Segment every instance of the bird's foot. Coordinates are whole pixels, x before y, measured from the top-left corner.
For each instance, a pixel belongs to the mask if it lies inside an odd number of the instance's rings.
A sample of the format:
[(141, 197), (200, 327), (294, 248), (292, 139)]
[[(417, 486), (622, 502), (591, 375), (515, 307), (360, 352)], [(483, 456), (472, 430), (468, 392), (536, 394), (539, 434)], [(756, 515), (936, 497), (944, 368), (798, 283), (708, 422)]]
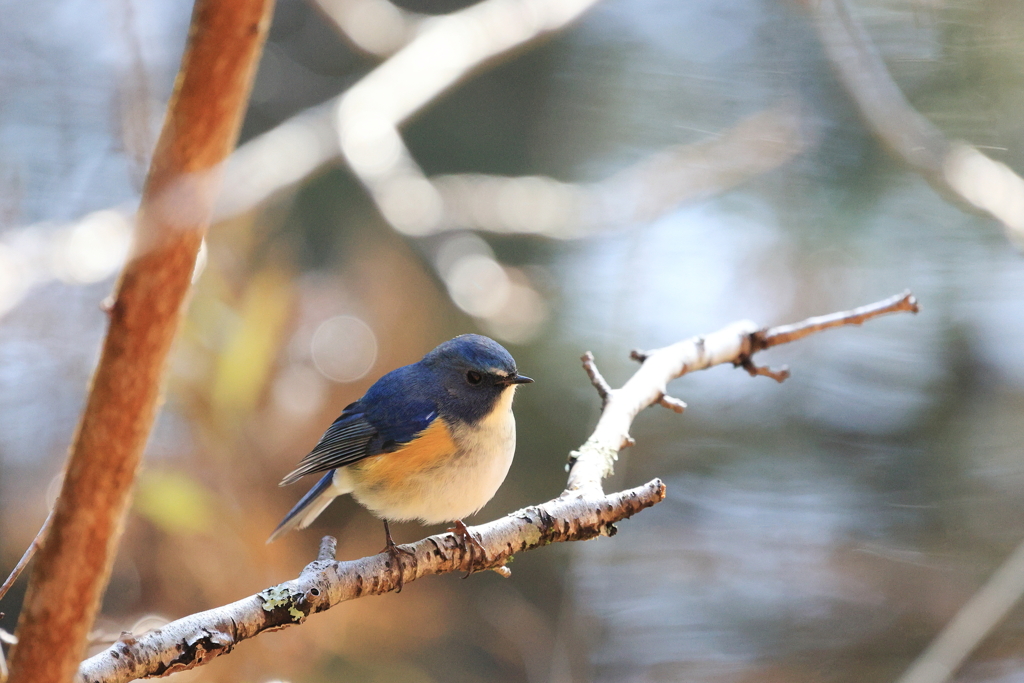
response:
[(471, 533), (465, 524), (460, 520), (456, 520), (453, 528), (446, 529), (447, 531), (453, 533), (462, 540), (463, 549), (469, 554), (469, 569), (463, 579), (467, 578), (475, 571), (476, 559), (476, 552), (478, 550), (484, 562), (488, 560), (486, 551), (480, 541), (475, 537)]
[(397, 568), (396, 593), (400, 593), (404, 586), (404, 570), (405, 566), (401, 555), (406, 555), (415, 559), (415, 552), (397, 544), (392, 539), (387, 521), (385, 519), (386, 543), (386, 547), (380, 552), (386, 552), (391, 558)]
[(404, 571), (405, 565), (402, 556), (406, 555), (410, 557), (415, 557), (415, 552), (391, 542), (381, 551), (388, 553), (397, 568), (396, 593), (401, 593), (404, 586)]

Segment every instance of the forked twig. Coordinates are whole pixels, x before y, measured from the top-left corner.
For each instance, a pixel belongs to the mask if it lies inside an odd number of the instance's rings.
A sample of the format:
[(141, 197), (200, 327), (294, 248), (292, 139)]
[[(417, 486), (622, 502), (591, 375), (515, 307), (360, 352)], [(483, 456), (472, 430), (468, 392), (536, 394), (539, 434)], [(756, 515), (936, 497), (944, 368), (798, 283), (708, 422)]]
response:
[(632, 351), (629, 357), (641, 363), (641, 368), (619, 389), (611, 389), (602, 378), (599, 383), (594, 378), (601, 378), (591, 354), (584, 357), (584, 367), (602, 398), (603, 404), (602, 414), (592, 435), (580, 449), (570, 454), (569, 490), (599, 489), (601, 480), (612, 472), (619, 450), (634, 443), (628, 432), (633, 419), (644, 408), (657, 403), (676, 410), (675, 404), (680, 402), (667, 396), (666, 389), (668, 382), (690, 372), (726, 363), (745, 368), (753, 375), (764, 375), (782, 382), (788, 375), (788, 370), (776, 371), (755, 366), (751, 359), (753, 353), (781, 344), (801, 339), (811, 334), (842, 325), (858, 325), (869, 319), (896, 312), (918, 312), (917, 300), (908, 292), (885, 300), (849, 311), (811, 318), (795, 324), (766, 329), (748, 320), (736, 322), (712, 334), (693, 338), (653, 351)]

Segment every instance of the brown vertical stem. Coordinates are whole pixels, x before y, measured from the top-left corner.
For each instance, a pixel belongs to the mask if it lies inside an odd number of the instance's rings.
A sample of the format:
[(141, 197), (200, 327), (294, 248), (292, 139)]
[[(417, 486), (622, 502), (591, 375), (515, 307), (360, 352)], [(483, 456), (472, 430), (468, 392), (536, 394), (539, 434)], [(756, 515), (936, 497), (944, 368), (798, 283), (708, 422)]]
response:
[(212, 213), (213, 199), (219, 187), (219, 166), (235, 145), (273, 7), (273, 0), (196, 0), (188, 41), (163, 129), (154, 154), (138, 212), (135, 250), (121, 277), (102, 354), (72, 446), (52, 526), (34, 566), (17, 630), (19, 640), (11, 656), (11, 683), (65, 683), (72, 680), (84, 653), (86, 639), (108, 580), (138, 465), (156, 414), (168, 353), (182, 317), (198, 250)]

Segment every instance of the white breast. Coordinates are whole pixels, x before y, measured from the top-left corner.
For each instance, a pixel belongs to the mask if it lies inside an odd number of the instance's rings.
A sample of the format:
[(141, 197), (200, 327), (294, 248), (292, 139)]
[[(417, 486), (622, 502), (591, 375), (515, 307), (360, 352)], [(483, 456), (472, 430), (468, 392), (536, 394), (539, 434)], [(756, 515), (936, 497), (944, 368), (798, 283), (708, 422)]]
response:
[(460, 519), (476, 512), (492, 498), (506, 477), (514, 456), (516, 444), (516, 431), (512, 403), (515, 387), (512, 386), (503, 393), (491, 414), (473, 426), (461, 425), (453, 430), (453, 439), (459, 445), (461, 453), (450, 466), (454, 476), (444, 486), (452, 503), (458, 501), (459, 513), (445, 518), (449, 520)]

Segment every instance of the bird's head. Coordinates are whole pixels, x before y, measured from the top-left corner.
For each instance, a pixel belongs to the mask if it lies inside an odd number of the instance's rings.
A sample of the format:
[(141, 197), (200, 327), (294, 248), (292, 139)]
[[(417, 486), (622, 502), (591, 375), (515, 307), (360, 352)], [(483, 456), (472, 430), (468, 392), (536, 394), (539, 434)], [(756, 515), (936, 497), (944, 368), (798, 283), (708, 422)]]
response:
[(508, 391), (509, 399), (516, 386), (534, 381), (518, 373), (516, 362), (506, 349), (490, 338), (474, 334), (461, 335), (441, 344), (423, 358), (422, 364), (431, 370), (441, 387), (441, 395), (438, 400), (447, 417), (473, 423), (486, 416), (497, 407), (499, 399)]

